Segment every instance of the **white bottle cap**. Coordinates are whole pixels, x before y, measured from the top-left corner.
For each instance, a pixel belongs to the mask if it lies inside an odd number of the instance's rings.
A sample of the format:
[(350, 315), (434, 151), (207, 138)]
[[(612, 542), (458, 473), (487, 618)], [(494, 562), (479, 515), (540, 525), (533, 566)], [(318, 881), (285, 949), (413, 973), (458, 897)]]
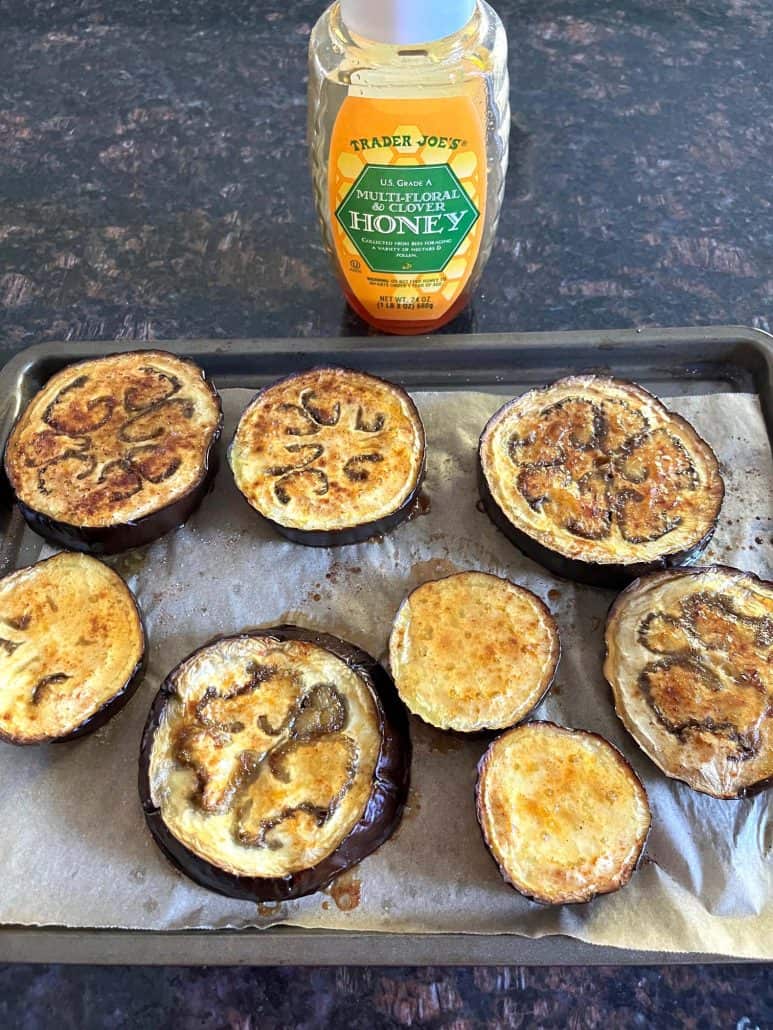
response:
[(434, 41), (457, 32), (465, 26), (475, 12), (476, 0), (340, 0), (342, 18), (348, 30), (375, 42), (397, 45), (412, 45)]

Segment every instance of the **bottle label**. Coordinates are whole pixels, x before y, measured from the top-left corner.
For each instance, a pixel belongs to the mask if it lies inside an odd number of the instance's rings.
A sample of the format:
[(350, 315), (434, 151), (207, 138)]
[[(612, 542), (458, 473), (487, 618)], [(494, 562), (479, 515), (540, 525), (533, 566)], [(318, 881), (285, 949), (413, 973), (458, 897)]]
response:
[(470, 95), (430, 99), (382, 99), (370, 97), (347, 97), (341, 107), (333, 129), (329, 162), (329, 198), (333, 238), (339, 265), (351, 292), (370, 315), (378, 320), (433, 321), (442, 317), (463, 293), (478, 256), (485, 214), (486, 181), (485, 130), (481, 110)]

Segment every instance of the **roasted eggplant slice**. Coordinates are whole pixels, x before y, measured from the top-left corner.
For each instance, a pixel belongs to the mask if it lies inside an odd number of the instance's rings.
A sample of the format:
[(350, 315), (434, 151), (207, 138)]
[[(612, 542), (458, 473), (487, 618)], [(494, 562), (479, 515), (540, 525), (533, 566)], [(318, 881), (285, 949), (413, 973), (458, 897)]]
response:
[(606, 626), (605, 676), (613, 689), (617, 714), (641, 748), (666, 775), (683, 781), (696, 790), (718, 798), (736, 798), (759, 791), (773, 782), (773, 584), (728, 566), (656, 573), (639, 579), (622, 592), (611, 607)]
[(411, 398), (397, 386), (361, 372), (333, 367), (319, 368), (285, 378), (259, 392), (241, 418), (228, 454), (237, 486), (250, 504), (285, 536), (297, 543), (319, 546), (354, 543), (391, 529), (406, 517), (418, 495), (424, 473), (425, 437), (422, 421)]
[(23, 411), (12, 430), (5, 451), (5, 471), (28, 524), (51, 542), (76, 550), (105, 555), (144, 545), (183, 523), (199, 505), (215, 476), (214, 448), (221, 432), (222, 416), (218, 394), (198, 366), (165, 352), (143, 351), (112, 355), (71, 365), (54, 375)]
[(141, 744), (139, 790), (148, 826), (159, 847), (181, 871), (206, 888), (237, 898), (262, 901), (296, 898), (316, 891), (379, 847), (399, 825), (408, 790), (411, 748), (405, 711), (386, 672), (365, 652), (334, 637), (287, 625), (219, 639), (191, 654), (167, 677), (150, 711)]
[(486, 843), (505, 880), (528, 898), (548, 905), (589, 901), (597, 895), (616, 891), (628, 882), (637, 865), (649, 831), (651, 816), (646, 792), (632, 768), (616, 748), (596, 733), (567, 729), (550, 722), (527, 722), (505, 733), (493, 742), (479, 763), (476, 795), (478, 820)]
[(437, 728), (465, 732), (507, 728), (522, 720), (541, 700), (553, 681), (561, 650), (555, 621), (544, 603), (528, 590), (497, 576), (471, 570), (423, 584), (406, 597), (396, 616), (389, 643), (391, 673), (400, 696), (411, 711)]
[(559, 576), (604, 587), (620, 587), (645, 572), (691, 563), (699, 557), (713, 533), (725, 492), (717, 461), (710, 447), (683, 418), (665, 408), (654, 396), (632, 383), (590, 375), (564, 378), (543, 389), (531, 391), (501, 407), (485, 427), (479, 445), (479, 482), (482, 500), (491, 520), (525, 553)]
[(0, 738), (15, 744), (34, 744), (70, 740), (96, 730), (125, 705), (140, 684), (145, 669), (145, 637), (140, 613), (133, 595), (119, 575), (95, 558), (75, 553), (61, 553), (0, 578)]

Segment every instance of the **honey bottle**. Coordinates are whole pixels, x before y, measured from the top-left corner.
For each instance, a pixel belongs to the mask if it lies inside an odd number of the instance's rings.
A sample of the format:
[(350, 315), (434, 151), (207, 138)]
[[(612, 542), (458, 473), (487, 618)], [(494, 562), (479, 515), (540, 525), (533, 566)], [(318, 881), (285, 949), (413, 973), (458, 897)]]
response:
[(309, 52), (309, 147), (315, 202), (325, 244), (350, 306), (381, 332), (407, 334), (428, 333), (454, 318), (467, 305), (491, 251), (501, 205), (508, 157), (509, 101), (506, 34), (498, 16), (484, 0), (338, 0), (324, 12), (312, 31)]

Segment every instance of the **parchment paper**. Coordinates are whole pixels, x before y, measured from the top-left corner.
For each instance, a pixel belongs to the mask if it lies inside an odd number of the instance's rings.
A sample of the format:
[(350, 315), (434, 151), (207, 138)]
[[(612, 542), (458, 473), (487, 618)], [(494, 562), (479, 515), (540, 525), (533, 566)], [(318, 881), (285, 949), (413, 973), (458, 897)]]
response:
[[(95, 735), (78, 742), (39, 748), (0, 745), (2, 833), (0, 837), (0, 921), (19, 924), (168, 929), (268, 925), (282, 920), (297, 926), (385, 931), (517, 933), (536, 937), (559, 932), (598, 944), (658, 950), (714, 952), (743, 957), (773, 958), (771, 858), (773, 841), (768, 795), (737, 802), (713, 800), (665, 778), (637, 747), (616, 718), (600, 669), (604, 618), (613, 594), (556, 579), (516, 551), (478, 509), (473, 462), (479, 431), (504, 398), (487, 393), (417, 394), (428, 435), (427, 493), (431, 509), (379, 541), (334, 550), (305, 548), (279, 539), (239, 497), (224, 461), (213, 492), (186, 527), (149, 547), (112, 562), (134, 588), (145, 614), (151, 645), (147, 680), (125, 710)], [(336, 633), (383, 659), (392, 617), (406, 592), (425, 580), (470, 567), (510, 577), (542, 595), (558, 618), (564, 652), (555, 685), (536, 716), (600, 732), (622, 749), (647, 786), (654, 821), (643, 865), (625, 889), (585, 905), (547, 909), (527, 901), (503, 883), (482, 842), (472, 807), (475, 770), (486, 741), (463, 742), (411, 720), (414, 754), (409, 810), (395, 837), (326, 892), (288, 904), (258, 906), (221, 897), (193, 884), (168, 866), (146, 831), (135, 788), (138, 744), (150, 702), (166, 673), (199, 644), (218, 634), (287, 621)], [(674, 398), (671, 406), (686, 415), (715, 448), (723, 464), (728, 496), (708, 557), (771, 577), (773, 465), (757, 399), (742, 395)], [(247, 390), (223, 391), (227, 441), (250, 395)]]

